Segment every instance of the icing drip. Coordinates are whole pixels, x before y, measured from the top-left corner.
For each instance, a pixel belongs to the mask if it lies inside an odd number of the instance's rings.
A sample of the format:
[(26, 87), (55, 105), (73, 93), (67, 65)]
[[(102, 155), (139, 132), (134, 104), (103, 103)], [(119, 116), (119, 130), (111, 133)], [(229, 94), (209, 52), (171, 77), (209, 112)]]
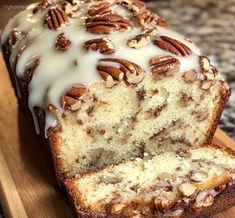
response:
[[(80, 84), (88, 86), (93, 83), (102, 82), (102, 79), (97, 72), (96, 67), (98, 59), (107, 57), (124, 59), (136, 63), (148, 73), (151, 73), (149, 64), (149, 60), (158, 55), (170, 55), (175, 57), (181, 62), (179, 74), (192, 68), (199, 72), (199, 57), (200, 51), (193, 43), (189, 42), (182, 36), (164, 27), (157, 27), (157, 34), (169, 36), (187, 45), (191, 49), (192, 54), (185, 57), (175, 55), (160, 48), (151, 43), (146, 47), (135, 49), (128, 47), (127, 40), (142, 33), (142, 27), (134, 27), (132, 30), (124, 32), (115, 32), (108, 35), (98, 35), (89, 33), (84, 26), (85, 21), (87, 14), (87, 4), (80, 2), (80, 9), (76, 18), (68, 18), (69, 24), (61, 27), (58, 31), (50, 30), (44, 23), (45, 15), (49, 9), (35, 13), (32, 12), (36, 4), (33, 4), (10, 20), (2, 34), (2, 43), (6, 42), (14, 28), (15, 28), (27, 35), (15, 44), (10, 58), (10, 62), (12, 70), (19, 77), (23, 75), (26, 69), (36, 58), (40, 58), (40, 63), (35, 70), (33, 77), (29, 85), (29, 98), (28, 105), (33, 114), (37, 133), (39, 132), (33, 108), (37, 106), (45, 110), (46, 114), (46, 123), (45, 130), (56, 125), (56, 115), (48, 110), (48, 105), (51, 104), (57, 108), (57, 116), (61, 115), (63, 111), (61, 107), (61, 97), (69, 87), (75, 84)], [(91, 39), (104, 37), (108, 37), (116, 48), (116, 53), (109, 55), (104, 55), (96, 51), (88, 51), (84, 49), (84, 42)], [(60, 52), (55, 49), (56, 38), (60, 33), (64, 33), (64, 36), (71, 41), (71, 45), (66, 52)], [(114, 6), (115, 13), (120, 11), (120, 15), (129, 16), (121, 6)], [(77, 61), (77, 66), (73, 63)]]

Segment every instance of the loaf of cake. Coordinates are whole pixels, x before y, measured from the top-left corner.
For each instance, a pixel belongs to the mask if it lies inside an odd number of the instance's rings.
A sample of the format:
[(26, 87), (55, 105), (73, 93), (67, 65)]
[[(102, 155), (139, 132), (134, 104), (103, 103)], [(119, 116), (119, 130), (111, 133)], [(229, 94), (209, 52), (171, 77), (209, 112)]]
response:
[[(72, 202), (74, 205), (78, 217), (117, 217), (124, 218), (128, 217), (137, 218), (166, 217), (172, 217), (176, 218), (181, 217), (209, 217), (215, 210), (218, 212), (228, 207), (228, 199), (230, 196), (230, 203), (235, 203), (235, 186), (235, 159), (234, 152), (228, 152), (220, 148), (213, 146), (205, 146), (202, 148), (191, 148), (187, 152), (179, 151), (170, 151), (153, 157), (148, 155), (143, 159), (139, 158), (116, 165), (109, 166), (93, 173), (88, 173), (66, 181), (66, 186)], [(213, 206), (214, 210), (211, 210)]]
[[(202, 55), (198, 47), (189, 39), (169, 29), (166, 20), (148, 10), (143, 2), (138, 0), (44, 0), (42, 2), (33, 4), (10, 20), (3, 32), (1, 39), (3, 53), (20, 101), (25, 103), (32, 114), (36, 131), (48, 139), (59, 184), (63, 186), (64, 181), (82, 173), (89, 172), (88, 176), (81, 177), (78, 181), (84, 181), (93, 178), (93, 172), (108, 166), (108, 168), (97, 172), (106, 174), (110, 169), (127, 169), (126, 174), (140, 173), (137, 169), (140, 163), (153, 164), (145, 174), (146, 184), (139, 190), (151, 190), (152, 182), (148, 180), (148, 173), (152, 172), (152, 177), (156, 176), (154, 165), (158, 165), (158, 158), (171, 162), (173, 160), (185, 162), (189, 168), (182, 170), (186, 175), (192, 167), (191, 158), (185, 160), (179, 156), (174, 156), (178, 152), (183, 153), (187, 151), (207, 156), (212, 161), (214, 152), (218, 153), (218, 161), (223, 161), (224, 153), (213, 149), (203, 148), (204, 144), (210, 144), (218, 123), (221, 114), (230, 94), (230, 89), (217, 70), (206, 56)], [(84, 211), (96, 204), (90, 213), (105, 214), (103, 206), (114, 200), (110, 197), (105, 202), (99, 203), (84, 202)], [(79, 201), (80, 195), (75, 194), (81, 191), (79, 186), (75, 186), (77, 180), (66, 182), (75, 203)], [(95, 193), (97, 185), (92, 183), (88, 183), (81, 194), (83, 198), (87, 189), (91, 193)], [(120, 194), (119, 201), (125, 194), (126, 190), (117, 189)], [(208, 168), (206, 173), (211, 174), (213, 179), (214, 168)], [(122, 180), (119, 185), (126, 185), (127, 180)], [(101, 182), (100, 188), (107, 189), (105, 185)], [(109, 165), (120, 163), (124, 164), (109, 167)], [(152, 211), (150, 206), (146, 205), (146, 210)], [(173, 196), (177, 197), (179, 193), (174, 191)], [(167, 172), (167, 164), (162, 170)], [(136, 197), (142, 198), (137, 191)], [(143, 185), (139, 180), (136, 184)], [(179, 179), (177, 184), (184, 181)], [(94, 173), (94, 178), (99, 174)], [(151, 157), (148, 161), (145, 157)], [(150, 197), (146, 192), (146, 198)]]
[[(32, 113), (37, 131), (45, 132), (50, 141), (53, 156), (57, 175), (60, 181), (79, 173), (87, 171), (110, 164), (137, 157), (143, 157), (143, 153), (158, 154), (169, 150), (186, 149), (201, 146), (210, 142), (215, 131), (221, 113), (229, 95), (229, 89), (219, 73), (211, 64), (208, 58), (200, 54), (199, 49), (188, 39), (172, 31), (166, 27), (167, 23), (164, 19), (146, 9), (145, 4), (140, 0), (66, 1), (52, 1), (46, 0), (40, 3), (32, 5), (12, 19), (5, 28), (2, 37), (3, 47), (6, 58), (9, 62), (22, 96), (27, 95), (29, 108)], [(44, 114), (45, 122), (41, 119)]]

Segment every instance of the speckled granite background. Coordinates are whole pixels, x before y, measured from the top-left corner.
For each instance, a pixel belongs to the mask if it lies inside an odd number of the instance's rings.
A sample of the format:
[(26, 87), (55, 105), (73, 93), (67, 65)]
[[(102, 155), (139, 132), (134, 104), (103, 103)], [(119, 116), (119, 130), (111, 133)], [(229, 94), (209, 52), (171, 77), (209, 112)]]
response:
[[(173, 29), (192, 39), (201, 49), (203, 54), (209, 56), (213, 63), (221, 72), (229, 83), (232, 90), (232, 94), (224, 112), (223, 113), (219, 126), (230, 136), (235, 139), (235, 0), (158, 0), (148, 1), (148, 6), (160, 15), (167, 18), (168, 22)], [(2, 0), (0, 3), (0, 21), (0, 28), (2, 28), (7, 19), (19, 10), (21, 10), (30, 2), (34, 2), (29, 0), (22, 0), (19, 5), (19, 1), (13, 0)], [(0, 218), (3, 218), (3, 216), (0, 208)]]

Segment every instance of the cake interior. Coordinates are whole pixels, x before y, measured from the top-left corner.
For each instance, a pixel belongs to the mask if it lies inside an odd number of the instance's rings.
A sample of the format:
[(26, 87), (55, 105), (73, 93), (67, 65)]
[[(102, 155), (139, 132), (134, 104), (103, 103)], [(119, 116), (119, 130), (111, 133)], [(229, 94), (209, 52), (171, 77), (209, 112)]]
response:
[[(152, 157), (147, 156), (143, 159), (138, 158), (134, 160), (108, 167), (100, 171), (82, 176), (67, 183), (71, 193), (76, 194), (77, 207), (89, 208), (98, 213), (114, 214), (125, 213), (135, 213), (134, 210), (141, 210), (141, 205), (145, 205), (145, 213), (150, 214), (157, 212), (166, 214), (169, 213), (183, 213), (183, 205), (191, 205), (194, 210), (212, 205), (215, 196), (222, 192), (226, 187), (228, 183), (232, 184), (234, 181), (235, 158), (223, 151), (213, 147), (205, 147), (192, 149), (188, 151), (168, 152)], [(79, 200), (84, 205), (79, 205)]]
[(220, 101), (220, 88), (216, 83), (206, 90), (201, 88), (201, 81), (196, 81), (193, 83), (186, 83), (181, 74), (160, 79), (155, 79), (150, 75), (146, 75), (144, 79), (138, 84), (127, 85), (124, 81), (120, 82), (111, 88), (107, 88), (104, 83), (96, 83), (91, 85), (85, 94), (81, 96), (71, 108), (71, 110), (66, 111), (63, 117), (59, 122), (61, 129), (56, 135), (59, 146), (56, 152), (61, 165), (66, 176), (70, 176), (110, 164), (137, 157), (142, 158), (145, 153), (152, 154), (163, 153), (170, 150), (185, 149), (200, 146), (206, 142), (208, 138), (209, 131), (212, 127), (215, 114)]

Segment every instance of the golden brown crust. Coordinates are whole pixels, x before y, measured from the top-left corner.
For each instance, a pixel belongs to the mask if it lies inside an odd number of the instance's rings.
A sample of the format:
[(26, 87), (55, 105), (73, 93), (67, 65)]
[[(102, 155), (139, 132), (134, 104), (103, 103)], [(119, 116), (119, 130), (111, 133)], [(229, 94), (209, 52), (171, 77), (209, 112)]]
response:
[(58, 183), (60, 187), (62, 187), (64, 186), (63, 182), (66, 178), (66, 176), (63, 171), (63, 166), (62, 161), (59, 157), (59, 147), (58, 132), (61, 131), (61, 127), (59, 126), (58, 126), (54, 128), (50, 128), (48, 131), (48, 137), (50, 144), (51, 152), (54, 165), (55, 172)]
[[(181, 217), (184, 218), (202, 218), (207, 217), (225, 210), (235, 205), (235, 184), (233, 184), (225, 189), (225, 190), (215, 197), (213, 204), (210, 206), (196, 211), (189, 205), (185, 208), (184, 212)], [(81, 194), (77, 190), (75, 183), (74, 184), (75, 179), (71, 180), (66, 180), (65, 183), (67, 189), (67, 193), (72, 206), (75, 211), (77, 217), (102, 218), (127, 218), (131, 217), (126, 214), (122, 214), (114, 215), (110, 213), (103, 214), (101, 213), (96, 212), (91, 209), (86, 207), (83, 202), (81, 198)], [(145, 217), (154, 218), (159, 218), (162, 216), (156, 215), (149, 215)], [(153, 209), (151, 201), (149, 205), (145, 204), (145, 207), (149, 207), (152, 211)]]
[(206, 140), (205, 144), (211, 144), (212, 140), (218, 125), (221, 115), (226, 104), (231, 94), (231, 90), (228, 86), (226, 82), (222, 81), (219, 81), (220, 84), (221, 82), (220, 93), (220, 98), (214, 113), (212, 117), (213, 122), (210, 128), (206, 134), (207, 142)]

